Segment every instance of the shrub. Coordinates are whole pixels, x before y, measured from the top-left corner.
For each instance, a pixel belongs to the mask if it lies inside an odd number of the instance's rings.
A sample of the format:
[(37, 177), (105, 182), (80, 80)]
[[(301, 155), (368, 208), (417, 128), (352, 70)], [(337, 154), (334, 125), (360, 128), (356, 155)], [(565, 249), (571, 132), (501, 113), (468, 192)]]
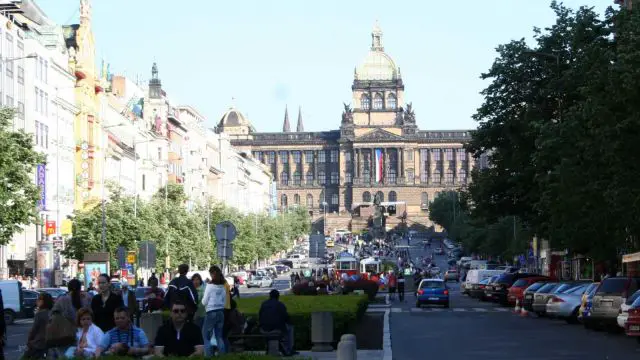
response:
[(294, 295), (303, 295), (307, 296), (312, 295), (317, 295), (317, 291), (315, 286), (311, 287), (306, 283), (302, 283), (300, 284), (296, 284), (291, 290)]
[[(307, 350), (311, 348), (311, 313), (324, 311), (333, 313), (334, 333), (334, 339), (337, 343), (342, 335), (350, 332), (350, 325), (355, 325), (362, 317), (366, 311), (368, 304), (367, 296), (289, 296), (280, 296), (280, 301), (286, 305), (292, 323), (294, 327), (295, 349), (300, 350)], [(251, 298), (242, 298), (238, 299), (238, 308), (246, 317), (250, 317), (258, 320), (258, 315), (261, 304), (268, 298), (264, 297), (253, 297)], [(260, 350), (264, 349), (264, 344), (258, 344), (256, 349)]]
[(367, 295), (370, 301), (374, 301), (378, 291), (378, 283), (374, 281), (365, 279), (361, 279), (354, 281), (349, 281), (344, 283), (343, 291), (347, 294), (352, 292), (356, 290), (360, 290), (364, 291)]

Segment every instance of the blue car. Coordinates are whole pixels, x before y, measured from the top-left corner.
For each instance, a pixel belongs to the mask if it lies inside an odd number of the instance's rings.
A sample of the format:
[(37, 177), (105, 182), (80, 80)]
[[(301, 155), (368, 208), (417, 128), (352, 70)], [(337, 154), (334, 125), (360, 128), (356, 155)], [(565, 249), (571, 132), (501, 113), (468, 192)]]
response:
[(442, 305), (446, 308), (449, 308), (450, 303), (449, 298), (449, 290), (444, 280), (440, 279), (422, 279), (418, 287), (416, 296), (417, 298), (416, 303), (416, 307), (420, 308), (424, 304), (431, 304)]

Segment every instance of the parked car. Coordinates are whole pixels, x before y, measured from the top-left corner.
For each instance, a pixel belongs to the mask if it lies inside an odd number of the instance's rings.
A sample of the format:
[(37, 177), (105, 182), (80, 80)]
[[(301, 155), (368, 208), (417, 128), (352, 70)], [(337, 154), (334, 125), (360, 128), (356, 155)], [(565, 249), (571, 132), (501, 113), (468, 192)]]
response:
[(617, 317), (621, 306), (631, 294), (635, 293), (640, 287), (640, 278), (620, 277), (611, 277), (603, 280), (598, 287), (592, 299), (592, 305), (588, 316), (583, 318), (583, 322), (587, 328), (617, 327)]
[(267, 276), (254, 276), (252, 279), (247, 282), (247, 288), (258, 287), (258, 288), (265, 287), (271, 287), (273, 283), (273, 279), (271, 277)]
[(468, 285), (469, 287), (467, 291), (470, 297), (475, 298), (481, 299), (484, 298), (484, 291), (486, 286), (489, 282), (491, 278), (485, 278), (477, 284), (470, 284)]
[(499, 275), (494, 275), (489, 278), (489, 280), (485, 286), (484, 289), (482, 296), (480, 298), (481, 301), (487, 301), (491, 300), (490, 289), (495, 281), (496, 281), (500, 278), (501, 274)]
[(6, 325), (12, 325), (15, 319), (22, 311), (22, 283), (16, 280), (4, 280), (0, 282), (0, 289), (2, 292), (4, 310), (3, 314)]
[(37, 292), (42, 293), (47, 293), (51, 295), (54, 301), (58, 298), (62, 296), (67, 294), (68, 292), (67, 290), (58, 288), (41, 288), (36, 290)]
[(504, 305), (508, 305), (508, 292), (510, 287), (518, 280), (522, 278), (541, 276), (536, 274), (522, 273), (504, 273), (497, 278), (490, 286), (487, 286), (487, 294), (490, 299)]
[(450, 304), (449, 295), (449, 290), (445, 281), (441, 279), (422, 279), (418, 287), (417, 292), (416, 307), (420, 308), (424, 304), (433, 304), (444, 305), (445, 308), (449, 308)]
[(632, 303), (628, 311), (628, 317), (625, 324), (625, 331), (628, 336), (636, 337), (637, 341), (640, 342), (640, 296)]
[(533, 312), (533, 305), (535, 294), (538, 290), (540, 290), (543, 286), (547, 284), (547, 281), (538, 281), (529, 286), (523, 293), (523, 300), (521, 306), (527, 311)]
[(438, 247), (434, 249), (434, 254), (437, 255), (442, 255), (444, 254), (444, 250), (440, 247)]
[(23, 317), (30, 318), (34, 317), (36, 308), (36, 303), (40, 293), (36, 291), (28, 290), (22, 290), (22, 303), (21, 316)]
[(618, 326), (624, 329), (625, 329), (625, 325), (628, 318), (629, 313), (629, 309), (630, 309), (632, 304), (640, 297), (640, 290), (638, 290), (623, 303), (620, 307), (619, 313), (617, 317), (617, 322)]
[(600, 283), (598, 282), (594, 282), (590, 284), (582, 295), (581, 306), (579, 310), (579, 314), (578, 318), (581, 322), (584, 316), (588, 316), (592, 302), (592, 298)]
[(553, 291), (560, 283), (554, 282), (548, 282), (535, 292), (534, 295), (533, 302), (531, 306), (533, 312), (534, 312), (539, 316), (543, 316), (546, 311), (546, 303), (551, 296)]
[(526, 289), (531, 285), (537, 282), (542, 281), (551, 281), (552, 279), (548, 277), (544, 276), (531, 276), (533, 277), (522, 278), (514, 282), (512, 286), (509, 289), (507, 297), (507, 301), (509, 305), (515, 305), (518, 300), (521, 304), (524, 299), (523, 297), (525, 289)]
[[(588, 284), (580, 284), (560, 292), (556, 292), (551, 296), (546, 305), (546, 315), (550, 316), (550, 317), (563, 319), (570, 323), (578, 323), (578, 314), (581, 302), (582, 295), (588, 287)], [(562, 287), (558, 287), (558, 289), (562, 289)]]

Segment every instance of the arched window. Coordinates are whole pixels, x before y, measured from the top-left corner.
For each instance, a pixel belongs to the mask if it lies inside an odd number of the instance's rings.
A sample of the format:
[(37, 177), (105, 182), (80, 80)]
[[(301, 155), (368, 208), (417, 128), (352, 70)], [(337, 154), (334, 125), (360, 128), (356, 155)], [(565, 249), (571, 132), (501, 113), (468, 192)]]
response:
[(369, 110), (371, 105), (371, 101), (369, 96), (366, 94), (362, 94), (361, 97), (360, 102), (361, 100), (361, 109), (364, 110)]
[(281, 199), (281, 208), (284, 209), (288, 206), (288, 199), (286, 194), (282, 194)]
[(313, 209), (313, 195), (311, 194), (307, 194), (306, 199), (306, 207), (309, 209)]
[(383, 202), (384, 200), (384, 193), (382, 191), (378, 191), (376, 194), (376, 196), (380, 202)]
[(460, 169), (458, 173), (459, 177), (459, 182), (462, 184), (466, 184), (467, 182), (467, 173), (466, 169)]
[(287, 186), (288, 184), (288, 173), (283, 171), (280, 175), (280, 185)]
[(384, 104), (383, 96), (379, 93), (374, 96), (373, 107), (373, 109), (378, 110), (382, 109)]
[(397, 201), (397, 193), (394, 191), (390, 191), (388, 196), (388, 200), (389, 202), (393, 202)]
[(324, 185), (326, 182), (326, 176), (324, 171), (320, 171), (319, 173), (318, 171), (318, 177), (320, 185)]
[(331, 200), (331, 204), (334, 205), (338, 205), (339, 201), (339, 197), (337, 193), (336, 195), (335, 192), (332, 196)]
[(294, 194), (294, 204), (296, 205), (300, 205), (300, 198), (299, 194)]
[(308, 171), (306, 174), (306, 185), (312, 185), (314, 180), (314, 175), (312, 171)]
[(387, 97), (387, 108), (390, 109), (395, 110), (397, 106), (397, 99), (395, 95), (396, 94), (390, 93)]
[(365, 202), (371, 202), (371, 193), (367, 191), (365, 191), (362, 195), (362, 201)]
[(446, 184), (453, 184), (454, 182), (454, 171), (453, 169), (449, 169), (446, 171), (446, 175), (445, 180)]
[(295, 171), (293, 177), (293, 181), (294, 185), (301, 185), (301, 173), (299, 171)]

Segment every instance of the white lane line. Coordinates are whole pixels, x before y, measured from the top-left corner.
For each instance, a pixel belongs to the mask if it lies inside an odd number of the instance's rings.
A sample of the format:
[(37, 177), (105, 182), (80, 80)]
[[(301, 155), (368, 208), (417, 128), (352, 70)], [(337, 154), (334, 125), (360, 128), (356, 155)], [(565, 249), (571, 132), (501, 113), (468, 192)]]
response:
[(383, 336), (383, 360), (392, 360), (393, 356), (391, 342), (390, 324), (389, 317), (389, 311), (387, 310), (384, 315)]
[(511, 310), (512, 309), (506, 308), (494, 308), (495, 311), (500, 312), (507, 312)]
[(455, 312), (465, 312), (468, 310), (464, 308), (453, 308), (452, 310)]
[(411, 307), (410, 312), (422, 312), (426, 311), (426, 309), (418, 308), (412, 308)]
[(489, 311), (485, 308), (473, 308), (474, 311), (479, 312), (486, 312)]
[(391, 312), (398, 313), (398, 312), (402, 312), (403, 309), (398, 307), (393, 307), (395, 308), (391, 308)]

